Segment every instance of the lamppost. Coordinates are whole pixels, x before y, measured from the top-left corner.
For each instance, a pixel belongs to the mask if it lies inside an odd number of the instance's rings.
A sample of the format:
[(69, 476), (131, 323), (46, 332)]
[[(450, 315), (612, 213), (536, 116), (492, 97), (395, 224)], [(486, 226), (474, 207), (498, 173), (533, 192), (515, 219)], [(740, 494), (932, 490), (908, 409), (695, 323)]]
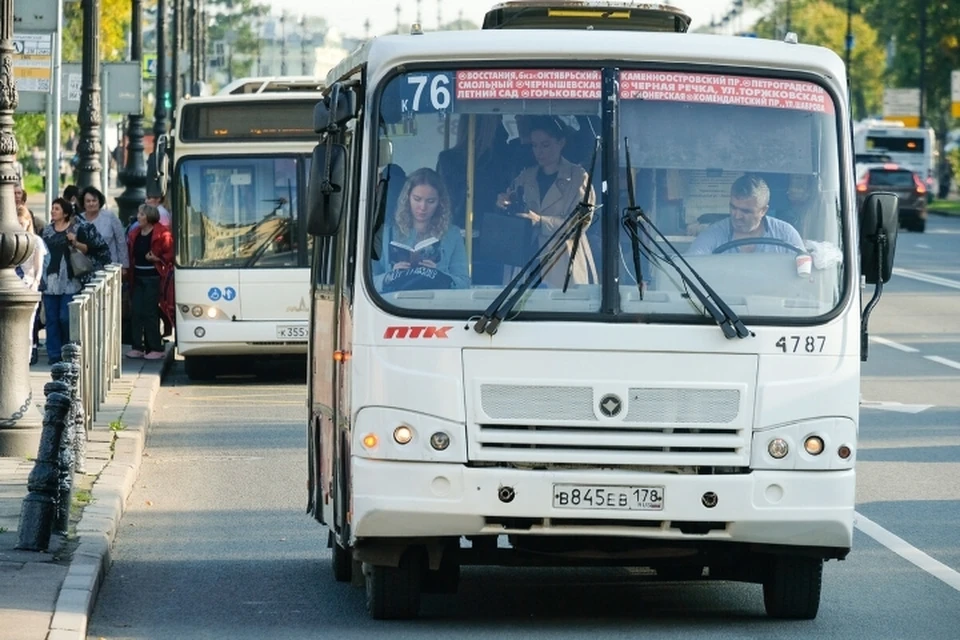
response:
[(927, 10), (928, 0), (920, 0), (919, 39), (919, 120), (919, 126), (925, 126), (925, 95), (927, 35)]
[(79, 157), (77, 183), (79, 187), (93, 186), (105, 189), (107, 185), (100, 185), (101, 165), (100, 160), (101, 146), (100, 127), (101, 123), (99, 74), (100, 70), (99, 36), (100, 30), (100, 0), (81, 0), (83, 17), (81, 98), (78, 116), (80, 128), (80, 139), (78, 145), (78, 153)]
[(157, 41), (157, 61), (155, 90), (156, 94), (153, 131), (156, 139), (167, 131), (167, 113), (165, 101), (165, 96), (167, 91), (166, 62), (167, 49), (166, 44), (166, 0), (158, 0), (156, 31)]
[[(147, 174), (143, 156), (144, 146), (143, 114), (137, 113), (128, 116), (127, 138), (128, 142), (125, 166), (120, 176), (125, 188), (123, 192), (117, 199), (120, 209), (120, 219), (126, 227), (135, 216), (140, 205), (144, 203), (146, 195), (145, 190)], [(131, 61), (140, 63), (142, 59), (142, 0), (132, 0), (131, 31)]]
[(22, 229), (17, 221), (14, 188), (18, 178), (14, 167), (18, 148), (13, 131), (13, 117), (18, 101), (12, 66), (14, 13), (13, 0), (0, 0), (0, 355), (0, 457), (33, 456), (37, 454), (42, 424), (32, 398), (29, 373), (30, 317), (40, 297), (24, 286), (14, 269), (31, 255), (36, 239)]

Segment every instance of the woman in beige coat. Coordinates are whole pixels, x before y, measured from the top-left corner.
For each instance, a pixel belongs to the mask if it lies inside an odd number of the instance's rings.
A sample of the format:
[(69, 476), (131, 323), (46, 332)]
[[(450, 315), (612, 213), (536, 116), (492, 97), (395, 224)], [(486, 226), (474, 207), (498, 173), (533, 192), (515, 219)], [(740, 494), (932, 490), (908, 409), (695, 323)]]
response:
[[(535, 228), (535, 244), (540, 247), (559, 228), (587, 193), (587, 201), (592, 205), (595, 200), (593, 189), (588, 183), (587, 172), (581, 167), (566, 160), (562, 154), (567, 139), (563, 128), (554, 118), (544, 116), (531, 118), (530, 131), (531, 148), (538, 165), (525, 168), (513, 182), (508, 192), (499, 194), (498, 207), (515, 209), (511, 199), (522, 197), (522, 212), (515, 215), (528, 219)], [(597, 282), (596, 268), (585, 231), (589, 224), (589, 220), (583, 230), (571, 273), (571, 284), (586, 284)], [(562, 287), (574, 246), (574, 238), (566, 240), (566, 245), (556, 263), (544, 276), (544, 282), (551, 287)]]

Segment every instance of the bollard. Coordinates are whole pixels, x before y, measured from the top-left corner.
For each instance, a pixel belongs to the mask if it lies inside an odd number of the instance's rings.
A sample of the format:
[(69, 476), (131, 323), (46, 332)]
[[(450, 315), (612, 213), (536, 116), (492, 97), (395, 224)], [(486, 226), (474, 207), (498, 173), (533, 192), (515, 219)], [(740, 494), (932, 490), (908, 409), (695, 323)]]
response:
[(59, 451), (67, 415), (71, 405), (68, 386), (62, 382), (49, 382), (44, 387), (46, 399), (41, 437), (37, 458), (33, 469), (28, 478), (28, 494), (23, 500), (18, 530), (19, 535), (17, 549), (33, 551), (47, 551), (58, 505)]
[(62, 364), (67, 364), (63, 369), (63, 380), (69, 385), (71, 390), (70, 394), (72, 403), (72, 423), (74, 427), (72, 432), (71, 443), (74, 454), (76, 473), (86, 473), (87, 423), (84, 406), (79, 393), (79, 380), (81, 368), (80, 359), (81, 351), (76, 345), (69, 343), (62, 348)]

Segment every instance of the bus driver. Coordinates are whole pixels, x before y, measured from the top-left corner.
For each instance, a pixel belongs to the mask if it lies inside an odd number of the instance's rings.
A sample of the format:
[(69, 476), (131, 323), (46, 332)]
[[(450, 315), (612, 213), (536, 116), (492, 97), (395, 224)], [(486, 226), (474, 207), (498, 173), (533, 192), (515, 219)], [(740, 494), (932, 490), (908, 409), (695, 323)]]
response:
[[(700, 255), (713, 253), (715, 249), (732, 241), (749, 238), (769, 238), (779, 240), (802, 250), (803, 241), (796, 229), (788, 223), (778, 219), (765, 216), (769, 208), (770, 190), (765, 181), (758, 176), (751, 174), (744, 174), (732, 184), (730, 198), (730, 216), (707, 227), (692, 243), (688, 255)], [(747, 253), (752, 252), (764, 252), (787, 253), (791, 251), (786, 247), (774, 244), (757, 244), (743, 244), (730, 250)]]

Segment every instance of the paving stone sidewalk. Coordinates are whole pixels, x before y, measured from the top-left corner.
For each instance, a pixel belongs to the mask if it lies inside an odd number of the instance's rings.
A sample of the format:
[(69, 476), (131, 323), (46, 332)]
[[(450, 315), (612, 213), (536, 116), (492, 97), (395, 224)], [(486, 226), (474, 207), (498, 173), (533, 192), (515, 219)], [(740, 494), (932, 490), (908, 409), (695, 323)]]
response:
[[(154, 361), (126, 359), (122, 364), (122, 377), (114, 383), (98, 413), (88, 440), (86, 473), (75, 477), (74, 504), (82, 507), (71, 520), (71, 534), (65, 538), (53, 534), (49, 550), (43, 553), (16, 550), (22, 500), (27, 494), (27, 479), (33, 467), (31, 459), (0, 457), (0, 640), (85, 640), (88, 621), (101, 581), (110, 563), (110, 551), (126, 500), (138, 475), (145, 441), (155, 400), (163, 376), (173, 361), (173, 351), (168, 346), (167, 359)], [(42, 363), (31, 367), (31, 385), (42, 415), (43, 385), (50, 380), (49, 367)], [(111, 430), (111, 423), (122, 425), (121, 430)]]

